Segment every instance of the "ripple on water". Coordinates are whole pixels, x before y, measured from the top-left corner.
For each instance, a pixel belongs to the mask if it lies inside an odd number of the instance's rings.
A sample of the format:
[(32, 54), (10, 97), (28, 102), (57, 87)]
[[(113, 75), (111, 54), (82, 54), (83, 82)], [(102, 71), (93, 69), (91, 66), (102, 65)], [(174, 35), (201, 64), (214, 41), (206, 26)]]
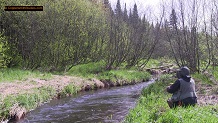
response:
[(121, 122), (128, 113), (130, 109), (134, 107), (136, 103), (137, 98), (138, 98), (142, 88), (148, 85), (148, 83), (140, 83), (140, 84), (128, 86), (121, 87), (117, 87), (110, 89), (104, 89), (95, 91), (81, 93), (74, 97), (70, 97), (59, 100), (53, 100), (49, 103), (42, 106), (34, 110), (27, 114), (27, 117), (22, 121), (19, 122), (22, 123), (35, 123), (33, 122), (42, 123), (78, 123), (97, 122), (114, 123)]

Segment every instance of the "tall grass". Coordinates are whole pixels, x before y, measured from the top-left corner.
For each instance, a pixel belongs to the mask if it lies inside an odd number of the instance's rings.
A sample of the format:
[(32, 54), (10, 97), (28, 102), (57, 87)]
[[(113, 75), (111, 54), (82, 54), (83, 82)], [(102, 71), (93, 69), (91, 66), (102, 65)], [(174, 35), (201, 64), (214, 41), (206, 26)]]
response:
[(216, 79), (217, 81), (218, 79), (218, 66), (213, 66), (215, 67), (210, 66), (210, 68), (209, 68), (212, 73), (212, 74)]
[(133, 82), (142, 82), (143, 80), (146, 81), (150, 79), (150, 77), (151, 77), (149, 73), (141, 71), (129, 70), (112, 70), (110, 71), (106, 71), (102, 73), (100, 73), (97, 77), (98, 79), (103, 80), (111, 81), (111, 82), (115, 83), (119, 81), (124, 81), (128, 83)]
[(171, 123), (169, 122), (176, 123), (217, 123), (218, 115), (218, 106), (206, 106), (202, 107), (196, 106), (198, 107), (179, 108), (177, 108), (173, 110), (169, 110), (162, 114), (157, 121), (157, 122), (164, 123)]
[(213, 84), (213, 83), (208, 76), (203, 75), (198, 73), (194, 73), (192, 76), (194, 77), (192, 78), (195, 78), (199, 80), (201, 80), (199, 81), (203, 84)]
[(77, 94), (77, 93), (80, 89), (80, 88), (72, 84), (68, 84), (70, 85), (65, 86), (61, 93), (60, 92), (61, 96), (72, 95)]
[(11, 68), (2, 68), (4, 69), (0, 69), (0, 82), (11, 82), (15, 80), (24, 80), (32, 77), (36, 77), (42, 79), (47, 79), (51, 78), (52, 74), (48, 73), (42, 73), (38, 71), (23, 70), (19, 69)]
[(93, 63), (95, 62), (84, 64), (78, 65), (71, 68), (68, 72), (69, 75), (75, 75), (77, 76), (91, 78), (96, 76), (96, 74), (97, 74), (104, 71), (105, 63), (106, 62), (100, 61), (102, 62), (97, 62)]
[(204, 122), (211, 123), (215, 123), (217, 122), (218, 114), (218, 106), (209, 106), (201, 107), (199, 106), (184, 108), (179, 107), (175, 109), (170, 109), (166, 101), (171, 95), (166, 92), (165, 89), (169, 84), (170, 83), (174, 81), (174, 79), (167, 75), (166, 76), (162, 76), (157, 82), (144, 89), (143, 88), (142, 94), (135, 108), (131, 110), (129, 114), (127, 116), (124, 121), (126, 123), (149, 123), (153, 122), (162, 123), (206, 123)]
[(12, 108), (14, 104), (18, 104), (21, 107), (25, 107), (26, 110), (34, 109), (35, 108), (42, 103), (49, 100), (49, 99), (53, 98), (56, 92), (53, 88), (49, 87), (44, 87), (36, 89), (35, 89), (34, 93), (30, 93), (22, 94), (16, 96), (12, 95), (8, 96), (3, 100), (1, 105), (0, 106), (0, 122), (2, 118), (8, 118), (9, 113), (11, 106)]

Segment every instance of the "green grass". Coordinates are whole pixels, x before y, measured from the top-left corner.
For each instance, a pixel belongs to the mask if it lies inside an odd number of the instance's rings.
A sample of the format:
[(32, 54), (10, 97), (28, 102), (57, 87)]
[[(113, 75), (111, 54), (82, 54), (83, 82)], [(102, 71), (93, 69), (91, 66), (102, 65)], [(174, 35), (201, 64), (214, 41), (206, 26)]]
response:
[[(150, 59), (146, 65), (145, 68), (156, 68), (162, 66), (166, 64), (173, 64), (173, 61), (168, 58), (161, 58), (157, 59)], [(143, 62), (144, 62), (144, 60), (140, 61)]]
[(218, 106), (205, 106), (203, 107), (197, 106), (195, 107), (181, 108), (177, 108), (173, 110), (169, 110), (167, 111), (162, 115), (158, 118), (157, 122), (162, 123), (216, 123), (218, 118)]
[(32, 77), (37, 78), (44, 79), (48, 79), (52, 77), (52, 74), (48, 73), (42, 73), (38, 71), (23, 70), (19, 69), (5, 68), (1, 69), (0, 70), (0, 82), (11, 82), (17, 80), (25, 80)]
[(75, 86), (76, 85), (70, 84), (66, 86), (65, 86), (61, 93), (60, 92), (61, 96), (72, 95), (77, 94), (77, 92), (78, 92), (80, 88)]
[(214, 76), (217, 81), (218, 79), (218, 66), (214, 66), (214, 68), (211, 66), (209, 66), (209, 72), (211, 72), (213, 76)]
[(97, 74), (104, 71), (104, 68), (105, 64), (102, 60), (102, 62), (98, 62), (94, 63), (93, 62), (91, 63), (83, 64), (75, 66), (70, 69), (67, 74), (69, 75), (73, 75), (82, 77), (91, 78), (95, 77), (96, 75)]
[(191, 76), (194, 76), (192, 77), (200, 80), (202, 84), (213, 84), (213, 83), (210, 79), (210, 78), (205, 75), (204, 75), (197, 73), (195, 73)]
[(25, 107), (25, 109), (30, 110), (35, 108), (40, 104), (44, 102), (49, 100), (49, 99), (53, 98), (56, 93), (56, 92), (53, 88), (49, 87), (43, 87), (34, 90), (34, 93), (30, 93), (22, 94), (15, 96), (14, 95), (8, 96), (3, 100), (1, 105), (0, 106), (0, 121), (4, 118), (8, 118), (9, 113), (10, 109), (14, 104), (18, 104), (21, 107)]
[[(134, 81), (136, 82), (140, 82), (143, 80), (147, 80), (151, 77), (149, 73), (141, 71), (139, 71), (133, 68), (131, 70), (127, 70), (123, 68), (120, 68), (120, 70), (111, 70), (107, 71), (103, 68), (105, 68), (105, 63), (103, 62), (98, 62), (96, 63), (91, 63), (79, 65), (75, 66), (69, 70), (68, 74), (70, 75), (74, 75), (87, 78), (96, 78), (100, 80), (104, 80), (116, 83), (117, 81), (122, 82), (129, 83)], [(121, 82), (120, 84), (122, 84)]]
[(113, 70), (109, 71), (106, 71), (102, 73), (101, 73), (96, 77), (101, 80), (105, 80), (110, 81), (115, 83), (119, 81), (124, 81), (128, 83), (129, 82), (140, 82), (144, 80), (145, 81), (149, 79), (151, 77), (149, 73), (141, 71), (129, 70)]
[(135, 108), (131, 110), (127, 116), (126, 117), (124, 122), (127, 123), (154, 123), (152, 122), (161, 123), (206, 123), (204, 122), (210, 123), (214, 123), (217, 121), (218, 115), (218, 106), (206, 106), (202, 107), (198, 106), (186, 108), (182, 108), (180, 107), (175, 109), (171, 109), (168, 107), (167, 100), (171, 95), (166, 92), (165, 89), (170, 83), (174, 81), (171, 76), (165, 75), (160, 78), (157, 82), (144, 89), (143, 88), (142, 94)]

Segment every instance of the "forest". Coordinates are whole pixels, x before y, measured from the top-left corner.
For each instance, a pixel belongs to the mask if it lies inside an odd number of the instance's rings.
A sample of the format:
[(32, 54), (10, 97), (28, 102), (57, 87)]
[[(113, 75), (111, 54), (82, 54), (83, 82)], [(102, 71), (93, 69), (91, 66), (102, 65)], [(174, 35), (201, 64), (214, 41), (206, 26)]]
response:
[(217, 3), (215, 0), (207, 1), (178, 1), (171, 5), (171, 11), (164, 3), (161, 9), (162, 13), (158, 16), (158, 21), (150, 22), (147, 15), (139, 15), (136, 3), (132, 9), (122, 8), (119, 0), (117, 2), (116, 8), (113, 10), (108, 0), (104, 0), (104, 2), (94, 0), (88, 2), (84, 0), (77, 1), (73, 0), (60, 0), (62, 1), (51, 0), (47, 1), (43, 0), (37, 1), (33, 0), (22, 2), (18, 0), (12, 1), (1, 1), (1, 6), (10, 5), (44, 5), (44, 12), (21, 11), (8, 12), (1, 9), (0, 31), (1, 33), (1, 67), (18, 67), (24, 69), (37, 69), (45, 71), (66, 71), (75, 65), (93, 62), (104, 61), (106, 70), (118, 68), (122, 63), (127, 69), (133, 66), (137, 66), (142, 69), (150, 58), (155, 58), (166, 57), (175, 60), (178, 66), (188, 65), (194, 71), (202, 71), (207, 69), (209, 65), (217, 65), (217, 27), (218, 23), (217, 14)]
[[(188, 66), (194, 77), (199, 78), (199, 81), (210, 81), (209, 83), (217, 84), (218, 75), (217, 71), (218, 59), (218, 2), (215, 0), (181, 0), (163, 1), (158, 8), (159, 14), (148, 11), (146, 13), (146, 8), (141, 8), (135, 3), (131, 8), (127, 8), (126, 4), (122, 5), (120, 0), (116, 0), (116, 7), (112, 6), (109, 0), (8, 0), (0, 0), (0, 8), (0, 75), (1, 77), (0, 84), (4, 81), (4, 77), (9, 73), (15, 70), (43, 72), (43, 80), (52, 74), (57, 73), (63, 75), (67, 74), (80, 75), (91, 78), (95, 77), (102, 81), (114, 81), (121, 85), (125, 83), (118, 83), (119, 77), (135, 83), (135, 81), (142, 81), (147, 80), (150, 76), (145, 71), (155, 64), (155, 69), (161, 66), (157, 62), (165, 63), (169, 61), (177, 67)], [(4, 7), (9, 5), (14, 6), (18, 5), (23, 6), (43, 6), (43, 11), (5, 11)], [(7, 106), (3, 97), (0, 93), (0, 121), (8, 117), (9, 109), (14, 102)], [(68, 91), (64, 90), (64, 93), (73, 93), (78, 90), (73, 87), (67, 86)], [(126, 120), (133, 123), (133, 116), (128, 116)], [(53, 97), (48, 96), (44, 98), (42, 102), (47, 100)], [(44, 95), (49, 91), (54, 95), (50, 88), (48, 91), (43, 90)], [(139, 9), (145, 9), (145, 13), (139, 13)], [(27, 80), (30, 75), (27, 71), (27, 77), (21, 80)], [(34, 106), (26, 108), (29, 110), (36, 107), (35, 103)], [(210, 80), (211, 75), (216, 79), (215, 81)], [(15, 71), (14, 75), (24, 74)], [(132, 73), (131, 77), (126, 77), (128, 73)], [(165, 79), (173, 81), (170, 77)], [(206, 71), (210, 75), (204, 75)], [(142, 120), (135, 117), (136, 120)], [(151, 14), (156, 16), (151, 17)], [(218, 88), (215, 88), (216, 93)]]

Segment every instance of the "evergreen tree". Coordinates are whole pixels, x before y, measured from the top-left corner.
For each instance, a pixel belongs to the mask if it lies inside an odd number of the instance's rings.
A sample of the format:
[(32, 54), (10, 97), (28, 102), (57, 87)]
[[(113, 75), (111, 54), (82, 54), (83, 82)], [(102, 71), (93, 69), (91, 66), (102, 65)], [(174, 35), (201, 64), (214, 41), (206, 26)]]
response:
[(176, 9), (172, 9), (172, 11), (170, 17), (170, 23), (169, 21), (170, 25), (170, 28), (173, 30), (177, 28), (177, 16), (175, 10)]
[(130, 25), (132, 22), (132, 10), (130, 8), (129, 13), (129, 18), (128, 21)]
[(120, 0), (117, 0), (117, 5), (116, 6), (115, 13), (117, 16), (118, 17), (122, 17), (122, 11), (120, 3)]
[(138, 12), (137, 7), (137, 5), (135, 3), (134, 5), (132, 17), (132, 20), (131, 18), (133, 26), (136, 28), (138, 24), (139, 20)]
[(127, 12), (126, 3), (125, 4), (124, 12), (123, 19), (126, 23), (128, 20), (128, 16)]
[(108, 14), (109, 12), (111, 17), (112, 15), (113, 17), (114, 13), (113, 11), (110, 3), (109, 0), (104, 0), (104, 6), (106, 11), (108, 11)]

